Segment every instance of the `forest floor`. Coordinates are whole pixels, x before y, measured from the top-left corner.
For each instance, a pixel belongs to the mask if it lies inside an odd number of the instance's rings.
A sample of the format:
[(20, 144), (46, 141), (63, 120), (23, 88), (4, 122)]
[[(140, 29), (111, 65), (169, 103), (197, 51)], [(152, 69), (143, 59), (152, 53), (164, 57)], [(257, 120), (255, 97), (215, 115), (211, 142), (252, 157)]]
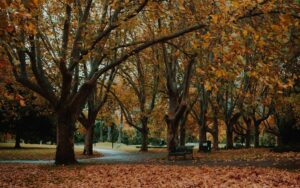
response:
[(182, 157), (172, 158), (168, 159), (166, 150), (158, 149), (152, 149), (147, 153), (136, 151), (131, 150), (130, 152), (126, 151), (107, 149), (109, 148), (104, 149), (96, 147), (95, 146), (95, 150), (104, 155), (99, 158), (93, 158), (85, 161), (85, 162), (99, 164), (97, 163), (108, 164), (152, 164), (190, 166), (202, 166), (204, 165), (212, 167), (250, 167), (273, 168), (292, 171), (300, 172), (300, 153), (294, 152), (275, 153), (266, 148), (252, 149), (245, 149), (223, 150), (213, 151), (210, 153), (202, 153), (194, 152), (194, 158), (192, 161), (191, 156), (186, 156), (186, 160)]
[[(300, 187), (300, 153), (291, 152), (283, 153), (275, 153), (266, 148), (254, 149), (242, 149), (213, 151), (210, 153), (194, 153), (194, 161), (187, 157), (187, 161), (180, 158), (169, 160), (167, 158), (167, 153), (165, 149), (150, 149), (149, 153), (139, 152), (135, 146), (129, 146), (115, 145), (114, 149), (111, 149), (109, 144), (95, 145), (95, 153), (101, 153), (94, 156), (90, 159), (80, 159), (78, 165), (66, 166), (57, 166), (53, 165), (53, 161), (41, 161), (38, 159), (48, 159), (46, 155), (54, 156), (54, 152), (55, 146), (31, 145), (23, 145), (24, 149), (18, 150), (10, 149), (2, 145), (0, 151), (0, 187), (108, 187), (206, 187)], [(6, 163), (1, 156), (4, 156), (13, 162), (14, 157), (17, 159), (32, 159), (26, 161), (20, 160), (16, 163)], [(77, 146), (75, 151), (82, 151), (82, 146)]]
[(299, 172), (293, 172), (271, 168), (241, 167), (220, 167), (198, 166), (159, 165), (149, 164), (84, 164), (69, 166), (37, 165), (29, 164), (0, 164), (0, 187), (78, 187), (104, 187), (108, 188), (113, 187), (151, 187), (149, 188), (161, 187), (241, 187), (299, 187), (300, 183), (300, 176)]

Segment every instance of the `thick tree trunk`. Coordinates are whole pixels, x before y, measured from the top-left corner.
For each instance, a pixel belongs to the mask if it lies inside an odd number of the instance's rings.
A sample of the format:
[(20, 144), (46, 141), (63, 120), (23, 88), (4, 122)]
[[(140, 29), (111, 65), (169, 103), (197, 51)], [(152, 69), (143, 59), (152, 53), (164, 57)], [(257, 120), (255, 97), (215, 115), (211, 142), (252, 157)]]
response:
[(55, 164), (73, 164), (77, 163), (76, 159), (75, 158), (74, 146), (74, 142), (75, 118), (72, 118), (72, 114), (64, 113), (59, 115), (58, 114), (57, 134), (57, 144), (55, 160)]
[(148, 150), (148, 131), (149, 133), (148, 128), (148, 119), (147, 117), (143, 117), (141, 120), (142, 127), (141, 132), (141, 136), (142, 138), (141, 143), (141, 147), (140, 151), (145, 152), (149, 151)]
[(219, 141), (218, 136), (218, 132), (219, 131), (215, 132), (211, 135), (213, 135), (213, 149), (217, 150), (220, 148), (218, 147)]
[(148, 150), (148, 131), (146, 130), (142, 130), (141, 135), (142, 138), (141, 143), (141, 147), (140, 151), (145, 152), (149, 151)]
[(91, 123), (87, 126), (85, 137), (85, 142), (83, 154), (86, 155), (93, 155), (93, 141), (94, 129), (94, 125), (95, 124)]
[(184, 116), (180, 122), (179, 134), (180, 138), (179, 143), (180, 141), (180, 146), (185, 146), (186, 132), (186, 122), (188, 114), (187, 110), (184, 114)]
[(232, 149), (233, 147), (233, 129), (232, 125), (227, 125), (226, 134), (226, 145), (227, 149)]
[(15, 144), (14, 148), (16, 149), (20, 149), (21, 148), (20, 143), (21, 142), (20, 131), (18, 130), (16, 131), (15, 140)]
[(167, 122), (167, 133), (168, 149), (169, 151), (173, 150), (178, 144), (178, 128), (179, 122), (178, 122), (174, 120), (170, 120), (168, 121)]
[(186, 132), (185, 124), (182, 124), (181, 122), (180, 129), (180, 146), (185, 146)]
[(254, 125), (254, 145), (256, 148), (259, 147), (259, 125), (260, 124), (256, 123)]
[(204, 125), (200, 125), (199, 128), (199, 150), (198, 150), (199, 152), (202, 151), (202, 147), (203, 143), (207, 140), (206, 132), (207, 134), (205, 123)]

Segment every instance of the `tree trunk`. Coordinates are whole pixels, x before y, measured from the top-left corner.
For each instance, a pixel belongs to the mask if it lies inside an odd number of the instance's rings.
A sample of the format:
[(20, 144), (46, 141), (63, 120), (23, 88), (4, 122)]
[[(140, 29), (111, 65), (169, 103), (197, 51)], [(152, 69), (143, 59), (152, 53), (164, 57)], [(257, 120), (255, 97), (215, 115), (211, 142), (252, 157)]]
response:
[(103, 125), (102, 122), (99, 128), (100, 135), (99, 140), (100, 142), (104, 142), (103, 133)]
[(233, 147), (233, 128), (231, 124), (229, 125), (227, 125), (226, 134), (226, 145), (227, 149), (232, 149)]
[(212, 136), (213, 134), (213, 149), (217, 150), (220, 148), (218, 146), (219, 142), (218, 135), (218, 131), (214, 132), (213, 132)]
[(219, 149), (218, 145), (219, 147), (219, 138), (218, 140), (219, 133), (218, 116), (218, 112), (215, 108), (213, 111), (214, 111), (213, 118), (213, 147), (216, 151), (217, 150)]
[(254, 125), (254, 144), (255, 148), (259, 147), (259, 124), (255, 122)]
[(185, 146), (186, 131), (185, 124), (181, 123), (180, 128), (180, 146)]
[(148, 150), (148, 125), (147, 127), (148, 123), (148, 118), (146, 117), (142, 117), (141, 121), (142, 127), (141, 134), (142, 140), (141, 147), (140, 151), (145, 152), (149, 151)]
[(123, 129), (120, 125), (118, 133), (118, 141), (116, 142), (121, 143), (122, 143), (122, 129)]
[(206, 129), (206, 125), (204, 124), (202, 125), (200, 125), (199, 128), (199, 148), (198, 150), (199, 152), (202, 151), (202, 147), (203, 143), (207, 140), (206, 133), (207, 132)]
[(248, 126), (247, 124), (246, 137), (246, 148), (250, 148), (251, 138), (251, 126)]
[(178, 128), (179, 122), (174, 120), (168, 120), (167, 123), (167, 133), (168, 149), (169, 151), (173, 150), (178, 144)]
[(58, 115), (57, 134), (57, 144), (55, 160), (55, 164), (65, 164), (65, 165), (69, 164), (73, 164), (77, 163), (76, 158), (75, 160), (74, 143), (74, 139), (75, 121), (71, 114), (65, 113), (63, 113)]
[(111, 142), (112, 140), (112, 135), (111, 130), (112, 130), (111, 126), (108, 126), (107, 140), (107, 142)]
[(83, 154), (86, 155), (93, 155), (93, 141), (94, 129), (94, 125), (95, 124), (91, 123), (87, 126), (85, 137), (85, 142)]
[(277, 143), (277, 147), (282, 147), (283, 146), (282, 137), (280, 134), (277, 136), (277, 141), (276, 139)]
[(251, 138), (251, 119), (246, 117), (244, 117), (244, 121), (246, 124), (246, 136), (245, 134), (246, 142), (246, 148), (250, 148)]
[(142, 138), (141, 143), (141, 147), (140, 151), (145, 152), (149, 151), (148, 150), (148, 131), (143, 129), (141, 132), (141, 136)]
[(14, 148), (16, 149), (20, 149), (21, 148), (20, 144), (21, 140), (20, 131), (18, 129), (20, 128), (17, 128), (15, 138), (15, 144)]
[(186, 122), (188, 114), (187, 110), (186, 110), (182, 119), (180, 122), (180, 130), (178, 131), (180, 131), (179, 135), (180, 133), (180, 138), (179, 143), (180, 141), (180, 146), (185, 146), (186, 132)]

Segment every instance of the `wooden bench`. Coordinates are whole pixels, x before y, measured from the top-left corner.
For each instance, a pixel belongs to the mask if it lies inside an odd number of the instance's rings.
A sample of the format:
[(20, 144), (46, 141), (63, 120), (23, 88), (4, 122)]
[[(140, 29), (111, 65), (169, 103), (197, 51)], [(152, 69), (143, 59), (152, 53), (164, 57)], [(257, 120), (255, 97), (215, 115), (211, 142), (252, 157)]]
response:
[(185, 159), (186, 159), (186, 155), (191, 155), (191, 156), (193, 160), (193, 150), (194, 146), (178, 146), (173, 149), (174, 150), (169, 151), (168, 156), (169, 161), (170, 159), (171, 156), (173, 156), (175, 157), (176, 160), (176, 156), (183, 156), (184, 158)]

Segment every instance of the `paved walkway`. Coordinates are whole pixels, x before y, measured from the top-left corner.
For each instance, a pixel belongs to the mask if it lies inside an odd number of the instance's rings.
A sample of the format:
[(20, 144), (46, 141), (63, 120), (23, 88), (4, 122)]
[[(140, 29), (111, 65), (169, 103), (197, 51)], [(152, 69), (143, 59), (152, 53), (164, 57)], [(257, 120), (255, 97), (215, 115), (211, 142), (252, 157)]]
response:
[[(144, 153), (140, 152), (130, 153), (122, 151), (118, 151), (110, 149), (94, 148), (94, 151), (97, 152), (101, 153), (103, 156), (95, 158), (82, 159), (78, 159), (78, 162), (83, 163), (143, 163), (150, 159), (155, 159), (164, 157), (167, 153)], [(50, 164), (56, 162), (53, 160), (0, 160), (0, 163), (17, 163), (36, 164)]]
[[(214, 167), (215, 166), (221, 167), (219, 166), (243, 167), (250, 166), (267, 168), (269, 167), (283, 169), (291, 170), (295, 170), (299, 171), (300, 167), (300, 160), (294, 160), (274, 161), (270, 160), (258, 161), (212, 161), (200, 160), (196, 161), (192, 160), (159, 160), (164, 158), (165, 159), (167, 154), (166, 152), (158, 153), (154, 153), (148, 152), (150, 153), (136, 152), (127, 152), (114, 150), (110, 149), (94, 148), (94, 151), (102, 154), (103, 156), (95, 158), (83, 159), (78, 159), (78, 162), (83, 163), (91, 163), (91, 164), (95, 163), (102, 164), (100, 163), (109, 164), (121, 164), (126, 163), (126, 164), (130, 163), (141, 164), (156, 164), (173, 165), (196, 166), (201, 166), (205, 165)], [(0, 164), (3, 163), (15, 163), (38, 164), (54, 164), (54, 160), (0, 160)]]
[(150, 160), (150, 159), (153, 160), (165, 157), (166, 155), (166, 153), (153, 153), (133, 152), (128, 152), (112, 150), (110, 149), (94, 148), (94, 152), (95, 151), (100, 153), (104, 155), (103, 156), (99, 158), (95, 158), (89, 159), (83, 162), (89, 162), (108, 163), (144, 163)]

